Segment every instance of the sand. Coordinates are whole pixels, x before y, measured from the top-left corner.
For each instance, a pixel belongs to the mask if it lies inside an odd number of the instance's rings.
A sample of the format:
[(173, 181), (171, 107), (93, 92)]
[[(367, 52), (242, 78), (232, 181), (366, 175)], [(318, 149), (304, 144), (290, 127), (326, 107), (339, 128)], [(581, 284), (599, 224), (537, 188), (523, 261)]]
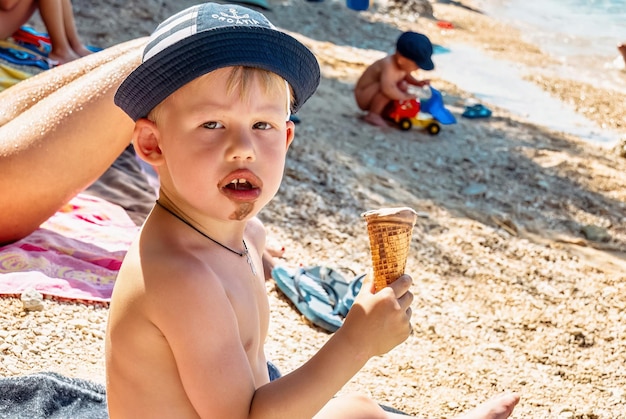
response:
[[(324, 78), (316, 95), (298, 112), (301, 120), (289, 155), (284, 183), (275, 200), (260, 214), (270, 233), (270, 241), (286, 247), (285, 256), (276, 262), (287, 267), (321, 264), (363, 272), (371, 268), (366, 227), (359, 214), (380, 207), (409, 206), (419, 213), (406, 270), (414, 277), (413, 336), (384, 356), (373, 359), (341, 392), (362, 392), (385, 404), (426, 417), (451, 417), (504, 390), (518, 391), (522, 397), (513, 417), (554, 418), (621, 418), (626, 414), (626, 160), (612, 150), (532, 124), (495, 106), (490, 119), (470, 120), (459, 117), (470, 95), (448, 81), (434, 78), (432, 83), (445, 94), (446, 106), (458, 117), (458, 124), (443, 127), (438, 137), (419, 131), (382, 130), (361, 122), (350, 91), (363, 67), (390, 50), (400, 30), (419, 30), (441, 45), (460, 39), (500, 59), (511, 60), (535, 74), (533, 64), (550, 60), (536, 46), (525, 44), (515, 30), (480, 13), (469, 1), (432, 3), (435, 17), (454, 23), (455, 29), (443, 30), (431, 19), (378, 7), (362, 14), (349, 10), (342, 1), (267, 0), (273, 10), (266, 13), (272, 21), (306, 43), (319, 58)], [(46, 370), (104, 382), (103, 340), (107, 309), (47, 301), (42, 312), (23, 313), (18, 299), (1, 299), (0, 304), (0, 376), (11, 376)], [(82, 38), (90, 44), (105, 46), (149, 33), (162, 18), (185, 7), (190, 1), (165, 2), (157, 0), (113, 1), (75, 0), (76, 19)], [(273, 311), (267, 355), (285, 372), (298, 367), (328, 339), (328, 334), (308, 324), (269, 281), (266, 285)], [(538, 83), (591, 118), (625, 134), (623, 97), (610, 90), (579, 102), (580, 82), (535, 76)]]

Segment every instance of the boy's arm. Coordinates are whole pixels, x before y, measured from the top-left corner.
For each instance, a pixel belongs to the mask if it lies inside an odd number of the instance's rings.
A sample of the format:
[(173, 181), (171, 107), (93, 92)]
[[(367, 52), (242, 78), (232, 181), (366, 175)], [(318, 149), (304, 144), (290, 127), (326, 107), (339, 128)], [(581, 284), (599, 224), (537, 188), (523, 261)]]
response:
[(422, 87), (430, 84), (430, 79), (419, 80), (417, 79), (410, 73), (406, 75), (405, 80), (408, 83), (415, 86)]
[(401, 82), (407, 77), (404, 71), (397, 68), (393, 61), (386, 61), (382, 69), (380, 76), (380, 88), (383, 94), (391, 100), (407, 100), (416, 97), (400, 89), (399, 84)]
[(271, 412), (270, 418), (309, 418), (315, 415), (365, 364), (371, 357), (384, 354), (406, 339), (410, 333), (410, 305), (413, 299), (412, 293), (408, 292), (412, 279), (405, 275), (383, 290), (374, 295), (371, 281), (365, 283), (346, 319), (344, 324), (314, 356), (301, 367), (289, 374), (256, 390), (251, 411), (251, 417), (265, 417), (262, 413)]
[(254, 375), (241, 340), (239, 320), (233, 308), (234, 301), (213, 274), (206, 275), (206, 269), (195, 271), (187, 266), (170, 275), (170, 281), (173, 285), (160, 291), (154, 299), (153, 321), (161, 331), (173, 354), (184, 391), (184, 395), (201, 418), (247, 418), (255, 389)]

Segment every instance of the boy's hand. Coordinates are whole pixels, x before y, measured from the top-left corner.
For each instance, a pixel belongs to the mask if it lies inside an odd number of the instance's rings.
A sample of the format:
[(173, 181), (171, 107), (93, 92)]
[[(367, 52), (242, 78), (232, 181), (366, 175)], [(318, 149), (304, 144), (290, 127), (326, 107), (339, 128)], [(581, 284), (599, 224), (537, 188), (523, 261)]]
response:
[(410, 321), (412, 312), (410, 306), (413, 300), (413, 295), (409, 290), (412, 283), (412, 278), (405, 274), (389, 286), (374, 294), (373, 280), (368, 276), (364, 281), (363, 285), (340, 330), (348, 335), (350, 340), (370, 357), (384, 354), (405, 340), (411, 332), (411, 326)]

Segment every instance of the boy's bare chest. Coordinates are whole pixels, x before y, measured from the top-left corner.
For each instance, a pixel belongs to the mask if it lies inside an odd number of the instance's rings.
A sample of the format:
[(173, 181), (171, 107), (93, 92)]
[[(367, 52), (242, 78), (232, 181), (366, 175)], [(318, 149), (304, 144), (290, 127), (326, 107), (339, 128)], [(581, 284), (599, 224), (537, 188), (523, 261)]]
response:
[(226, 286), (226, 291), (229, 298), (238, 322), (240, 336), (244, 345), (250, 347), (259, 347), (263, 342), (267, 333), (269, 320), (269, 303), (264, 284), (257, 278), (249, 274), (228, 282)]

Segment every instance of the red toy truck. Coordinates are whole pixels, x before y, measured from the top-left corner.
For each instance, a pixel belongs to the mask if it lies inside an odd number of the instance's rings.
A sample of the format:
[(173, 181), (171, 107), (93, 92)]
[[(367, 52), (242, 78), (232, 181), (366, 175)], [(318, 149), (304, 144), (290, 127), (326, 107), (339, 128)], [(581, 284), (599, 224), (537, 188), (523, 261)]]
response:
[(440, 131), (440, 125), (431, 115), (420, 111), (421, 105), (417, 99), (409, 99), (411, 100), (399, 101), (394, 101), (390, 103), (383, 114), (385, 118), (391, 120), (398, 125), (401, 130), (409, 130), (414, 126), (425, 128), (429, 134), (434, 135), (438, 134)]
[(426, 129), (429, 134), (434, 135), (438, 134), (441, 128), (441, 124), (452, 124), (456, 122), (455, 118), (444, 106), (442, 97), (440, 92), (431, 86), (431, 97), (423, 101), (416, 99), (401, 101), (393, 101), (389, 103), (383, 112), (383, 117), (394, 122), (401, 130), (408, 130), (415, 126)]

